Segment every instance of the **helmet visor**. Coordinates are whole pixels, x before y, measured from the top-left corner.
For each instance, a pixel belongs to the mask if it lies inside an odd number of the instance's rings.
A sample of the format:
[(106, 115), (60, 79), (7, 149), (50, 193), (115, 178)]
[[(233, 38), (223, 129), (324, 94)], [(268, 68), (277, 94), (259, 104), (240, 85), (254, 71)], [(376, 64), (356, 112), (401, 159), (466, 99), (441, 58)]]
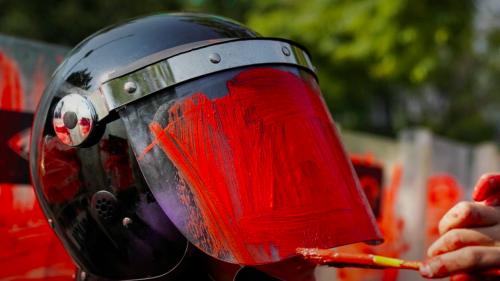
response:
[(359, 186), (314, 77), (307, 72), (291, 66), (266, 66), (235, 69), (210, 75), (172, 87), (127, 106), (120, 111), (141, 170), (151, 191), (164, 211), (189, 241), (211, 256), (228, 262), (252, 265), (274, 262), (294, 256), (297, 248), (308, 247), (328, 248), (356, 242), (382, 239), (368, 204)]

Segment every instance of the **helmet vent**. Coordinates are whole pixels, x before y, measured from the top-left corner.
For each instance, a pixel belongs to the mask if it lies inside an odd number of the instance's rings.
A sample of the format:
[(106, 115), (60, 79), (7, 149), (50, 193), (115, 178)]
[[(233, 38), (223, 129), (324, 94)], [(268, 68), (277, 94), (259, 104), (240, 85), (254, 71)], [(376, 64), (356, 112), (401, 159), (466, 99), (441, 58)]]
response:
[(111, 222), (116, 217), (117, 213), (117, 200), (115, 196), (111, 193), (107, 191), (99, 191), (93, 195), (92, 202), (92, 207), (95, 213), (100, 220), (107, 222)]

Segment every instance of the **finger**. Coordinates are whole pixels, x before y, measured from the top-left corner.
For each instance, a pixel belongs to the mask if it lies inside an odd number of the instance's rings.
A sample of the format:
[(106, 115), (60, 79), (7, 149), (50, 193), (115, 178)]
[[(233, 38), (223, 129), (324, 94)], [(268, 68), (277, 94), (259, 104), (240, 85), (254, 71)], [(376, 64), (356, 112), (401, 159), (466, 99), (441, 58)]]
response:
[(481, 176), (474, 188), (473, 195), (473, 199), (476, 201), (482, 201), (486, 200), (491, 197), (498, 194), (500, 191), (500, 174), (496, 173), (489, 173)]
[(490, 268), (500, 265), (500, 249), (496, 247), (473, 246), (463, 248), (434, 257), (424, 262), (420, 268), (420, 273), (427, 278), (438, 278), (450, 276), (459, 273), (474, 271), (479, 271), (483, 269)]
[(487, 198), (486, 200), (482, 201), (482, 203), (488, 206), (500, 206), (500, 192), (497, 193)]
[(453, 229), (447, 232), (434, 242), (429, 248), (427, 252), (428, 256), (431, 257), (448, 252), (449, 252), (468, 246), (492, 246), (496, 243), (493, 237), (499, 236), (499, 227), (489, 227), (487, 228), (465, 229)]
[(491, 226), (497, 223), (500, 219), (500, 210), (495, 207), (477, 203), (464, 201), (457, 204), (448, 211), (443, 217), (439, 223), (439, 231), (441, 235), (454, 228), (461, 228), (480, 227)]

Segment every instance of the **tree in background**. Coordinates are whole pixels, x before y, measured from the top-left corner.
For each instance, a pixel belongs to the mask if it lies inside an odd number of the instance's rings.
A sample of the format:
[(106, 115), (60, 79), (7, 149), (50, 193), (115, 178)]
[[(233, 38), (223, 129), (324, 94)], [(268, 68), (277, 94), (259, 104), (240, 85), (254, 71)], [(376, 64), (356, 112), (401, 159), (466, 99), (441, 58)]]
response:
[(94, 0), (48, 1), (0, 1), (0, 32), (71, 46), (102, 27), (134, 16), (163, 11), (189, 11), (219, 14), (242, 21), (265, 36), (283, 37), (292, 39), (306, 46), (312, 52), (313, 60), (319, 71), (319, 77), (323, 92), (336, 120), (345, 128), (393, 136), (401, 129), (412, 126), (427, 126), (437, 133), (463, 141), (476, 142), (491, 139), (496, 132), (500, 132), (500, 114), (496, 113), (500, 100), (496, 79), (500, 73), (500, 57), (496, 51), (500, 45), (500, 29), (493, 28), (481, 32), (484, 43), (483, 49), (477, 50), (478, 34), (477, 26), (478, 2), (488, 1), (461, 0), (422, 1), (400, 0), (312, 0), (308, 1), (222, 0), (159, 1), (155, 0), (129, 1), (112, 0), (102, 1)]
[(365, 131), (390, 135), (405, 127), (418, 125), (429, 127), (438, 133), (462, 140), (475, 142), (491, 138), (494, 131), (482, 112), (482, 103), (476, 99), (474, 69), (480, 66), (473, 51), (475, 5), (474, 1), (388, 0), (383, 1), (363, 0), (354, 1), (340, 0), (327, 1), (313, 0), (296, 2), (282, 1), (283, 5), (261, 1), (248, 17), (248, 24), (265, 35), (289, 37), (302, 43), (312, 49), (313, 59), (319, 69), (321, 83), (329, 105), (335, 117), (344, 127)]
[(132, 18), (144, 15), (163, 12), (207, 12), (222, 15), (242, 21), (244, 20), (244, 12), (252, 7), (252, 2), (247, 0), (241, 1), (221, 0), (217, 1), (193, 0), (170, 0), (166, 1), (152, 0), (143, 0), (139, 1), (131, 0), (56, 0), (32, 1), (0, 0), (0, 33), (24, 37), (70, 46), (74, 46), (89, 35), (104, 27)]

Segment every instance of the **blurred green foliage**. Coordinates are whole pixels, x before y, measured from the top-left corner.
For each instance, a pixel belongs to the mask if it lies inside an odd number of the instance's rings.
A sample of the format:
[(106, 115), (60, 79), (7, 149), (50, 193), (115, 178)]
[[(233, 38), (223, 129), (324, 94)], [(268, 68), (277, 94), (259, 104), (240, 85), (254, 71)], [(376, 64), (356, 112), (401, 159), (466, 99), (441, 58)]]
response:
[(488, 31), (483, 51), (474, 50), (474, 45), (477, 40), (477, 31), (474, 24), (477, 14), (476, 1), (433, 0), (315, 0), (303, 1), (279, 0), (275, 1), (259, 0), (220, 0), (160, 1), (156, 0), (126, 1), (121, 0), (11, 1), (0, 0), (0, 32), (70, 46), (74, 45), (88, 35), (105, 26), (128, 18), (150, 13), (175, 11), (205, 12), (231, 17), (248, 25), (265, 36), (282, 37), (297, 41), (308, 48), (318, 69), (320, 82), (327, 102), (336, 120), (346, 128), (393, 136), (404, 127), (425, 126), (440, 134), (456, 139), (473, 143), (492, 139), (498, 135), (500, 117), (496, 112), (500, 102), (496, 82), (500, 69), (500, 57), (496, 51), (500, 45), (500, 30)]

